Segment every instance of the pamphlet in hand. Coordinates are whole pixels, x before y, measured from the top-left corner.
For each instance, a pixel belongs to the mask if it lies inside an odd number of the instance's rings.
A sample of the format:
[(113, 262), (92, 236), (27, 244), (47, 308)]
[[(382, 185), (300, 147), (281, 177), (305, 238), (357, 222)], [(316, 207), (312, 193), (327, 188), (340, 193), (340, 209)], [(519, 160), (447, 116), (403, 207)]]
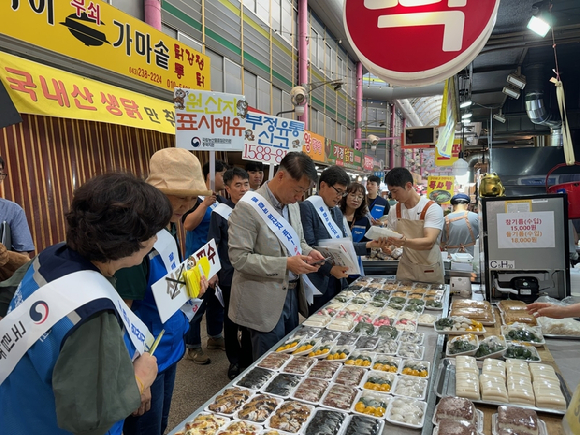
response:
[(347, 274), (350, 275), (361, 275), (362, 273), (359, 265), (358, 258), (353, 245), (352, 241), (346, 238), (339, 238), (337, 239), (331, 239), (321, 240), (319, 246), (315, 247), (325, 258), (329, 258), (332, 263), (337, 266), (348, 267)]

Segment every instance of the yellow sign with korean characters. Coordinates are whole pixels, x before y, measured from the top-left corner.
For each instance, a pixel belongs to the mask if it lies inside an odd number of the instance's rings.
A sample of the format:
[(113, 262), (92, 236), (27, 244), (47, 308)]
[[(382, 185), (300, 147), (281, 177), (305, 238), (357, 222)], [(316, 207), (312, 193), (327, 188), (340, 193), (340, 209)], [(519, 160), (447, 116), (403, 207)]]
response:
[(210, 90), (210, 59), (201, 53), (153, 28), (142, 21), (120, 11), (101, 0), (11, 0), (0, 2), (0, 32), (11, 37), (114, 72), (125, 75), (148, 84), (172, 91), (176, 87)]
[(0, 52), (0, 80), (5, 86), (19, 113), (96, 121), (129, 126), (158, 131), (171, 134), (175, 134), (174, 106), (171, 102), (167, 102), (124, 89), (89, 79), (28, 60)]
[(439, 204), (443, 204), (448, 203), (453, 195), (455, 182), (455, 176), (428, 176), (427, 192), (426, 194), (429, 199), (434, 201)]

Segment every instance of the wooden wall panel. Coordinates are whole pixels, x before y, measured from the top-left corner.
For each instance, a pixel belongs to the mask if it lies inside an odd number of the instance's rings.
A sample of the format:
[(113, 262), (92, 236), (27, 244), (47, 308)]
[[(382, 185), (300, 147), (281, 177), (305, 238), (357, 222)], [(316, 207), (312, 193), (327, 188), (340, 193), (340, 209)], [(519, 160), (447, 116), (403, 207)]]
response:
[[(147, 175), (149, 158), (156, 150), (174, 145), (174, 135), (97, 122), (22, 114), (23, 122), (0, 130), (0, 155), (5, 159), (8, 176), (2, 184), (1, 193), (2, 197), (20, 204), (26, 213), (37, 253), (49, 246), (65, 240), (65, 216), (71, 200), (73, 190), (95, 175), (112, 171), (125, 171), (143, 177)], [(202, 164), (209, 159), (207, 153), (196, 153)], [(225, 159), (225, 153), (217, 153), (216, 158)]]

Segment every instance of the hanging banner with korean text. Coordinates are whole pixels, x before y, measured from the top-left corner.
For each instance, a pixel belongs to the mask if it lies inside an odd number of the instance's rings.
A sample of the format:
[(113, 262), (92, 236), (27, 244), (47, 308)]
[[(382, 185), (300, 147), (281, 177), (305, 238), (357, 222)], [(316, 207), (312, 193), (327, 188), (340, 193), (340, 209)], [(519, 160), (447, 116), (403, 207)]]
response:
[(426, 195), (429, 199), (434, 201), (440, 204), (448, 203), (453, 195), (454, 190), (455, 176), (428, 176), (427, 191)]
[(310, 131), (305, 131), (304, 136), (304, 142), (303, 151), (310, 157), (315, 161), (320, 162), (325, 162), (325, 138), (322, 136), (317, 134)]
[(439, 136), (436, 144), (436, 148), (441, 155), (445, 157), (450, 157), (454, 143), (456, 122), (457, 117), (456, 115), (457, 111), (455, 101), (455, 87), (453, 78), (449, 78), (445, 83), (444, 92), (440, 116)]
[(326, 157), (329, 163), (344, 167), (350, 169), (361, 170), (363, 162), (363, 154), (362, 152), (346, 146), (336, 143), (338, 142), (330, 141), (331, 151)]
[(289, 119), (269, 115), (249, 110), (246, 117), (245, 143), (242, 158), (246, 160), (259, 161), (268, 164), (279, 164), (288, 152), (299, 152), (303, 150), (304, 140), (304, 123), (300, 121), (296, 121)]
[(498, 248), (554, 248), (555, 244), (554, 211), (545, 211), (542, 212), (498, 213), (497, 219)]
[(124, 89), (69, 73), (25, 59), (0, 52), (0, 78), (19, 113), (96, 121), (158, 131), (171, 134), (175, 133), (173, 104)]
[(154, 86), (172, 91), (176, 87), (203, 89), (210, 90), (210, 58), (182, 43), (155, 29), (144, 22), (121, 11), (101, 0), (13, 0), (0, 2), (0, 30), (3, 34), (110, 71), (118, 73)]
[[(176, 312), (190, 301), (185, 282), (182, 274), (186, 270), (193, 264), (188, 259), (178, 265), (164, 277), (153, 284), (151, 288), (158, 308), (161, 321), (165, 322)], [(203, 246), (191, 256), (196, 260), (206, 257), (209, 263), (209, 271), (206, 277), (208, 280), (215, 275), (221, 268), (221, 264), (217, 251), (217, 247), (213, 238), (207, 244)], [(196, 311), (202, 301), (196, 299), (199, 303), (191, 305), (191, 309)]]
[(175, 88), (174, 95), (176, 147), (199, 151), (244, 151), (244, 145), (248, 105), (243, 95)]
[[(465, 68), (479, 53), (491, 35), (501, 0), (344, 0), (343, 22), (348, 39), (354, 51), (367, 69), (392, 86), (425, 86), (443, 81)], [(394, 41), (386, 45), (385, 41)]]
[(441, 167), (448, 167), (452, 166), (454, 162), (458, 160), (459, 153), (461, 150), (461, 139), (455, 139), (452, 147), (450, 156), (447, 157), (440, 154), (438, 149), (435, 147), (435, 165)]

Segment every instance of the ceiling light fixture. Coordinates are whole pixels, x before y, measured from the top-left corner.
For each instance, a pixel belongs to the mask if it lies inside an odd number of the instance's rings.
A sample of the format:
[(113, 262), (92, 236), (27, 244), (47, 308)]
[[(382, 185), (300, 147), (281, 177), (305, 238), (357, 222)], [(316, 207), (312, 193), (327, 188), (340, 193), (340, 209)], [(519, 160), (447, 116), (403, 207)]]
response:
[(472, 101), (470, 100), (466, 100), (468, 101), (465, 101), (460, 104), (460, 108), (466, 108), (471, 106), (472, 105)]
[(462, 115), (462, 120), (464, 119), (466, 120), (472, 117), (473, 115), (473, 113), (469, 112), (470, 113), (466, 113)]
[(526, 80), (525, 76), (522, 75), (517, 73), (512, 73), (508, 75), (507, 80), (508, 83), (520, 89), (523, 89), (526, 85)]
[(453, 164), (452, 167), (452, 175), (457, 177), (461, 177), (468, 173), (469, 165), (465, 159), (464, 160), (464, 156), (463, 151), (460, 151), (458, 158)]
[(542, 18), (533, 15), (527, 25), (527, 28), (533, 31), (541, 37), (545, 37), (548, 32), (551, 28), (550, 24)]
[(520, 95), (521, 94), (519, 89), (513, 86), (507, 85), (509, 86), (505, 86), (502, 90), (502, 92), (510, 97), (515, 99), (519, 99)]
[(502, 123), (504, 123), (506, 122), (506, 118), (502, 113), (502, 111), (501, 108), (498, 114), (494, 114), (493, 117), (496, 120)]

